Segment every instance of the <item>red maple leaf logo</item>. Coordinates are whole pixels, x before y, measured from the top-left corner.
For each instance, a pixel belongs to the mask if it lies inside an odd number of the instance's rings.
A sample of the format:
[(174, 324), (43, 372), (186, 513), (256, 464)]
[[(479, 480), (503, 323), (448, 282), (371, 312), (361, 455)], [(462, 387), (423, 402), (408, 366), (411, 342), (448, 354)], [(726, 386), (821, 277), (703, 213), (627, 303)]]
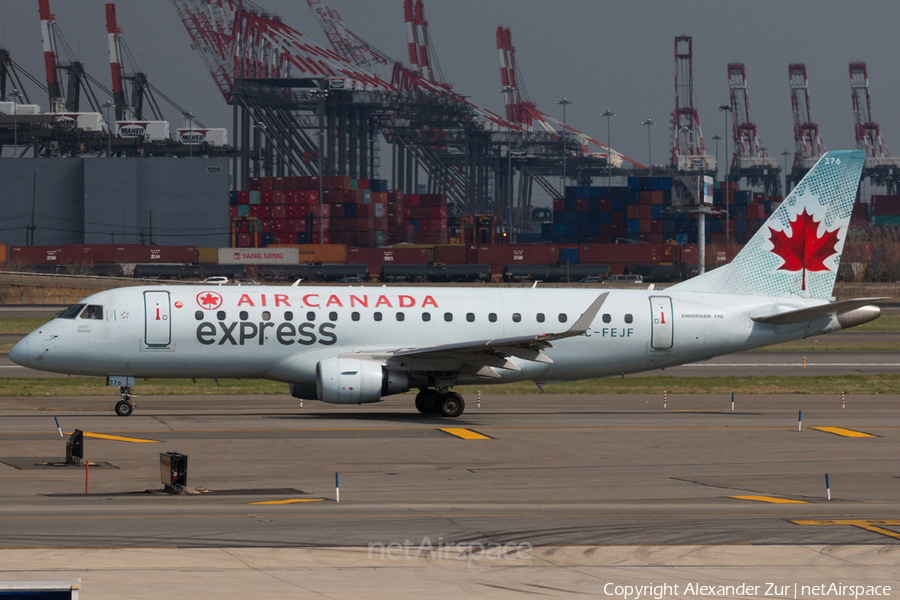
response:
[(217, 292), (202, 292), (195, 297), (200, 306), (209, 310), (213, 310), (219, 307), (222, 303), (222, 298)]
[(839, 228), (832, 231), (825, 231), (821, 238), (816, 234), (821, 221), (815, 221), (805, 208), (790, 222), (791, 236), (786, 235), (785, 231), (777, 231), (769, 227), (771, 234), (770, 240), (774, 246), (771, 251), (783, 259), (785, 263), (776, 270), (795, 271), (803, 270), (801, 290), (805, 290), (805, 271), (830, 271), (823, 261), (837, 252), (836, 248)]

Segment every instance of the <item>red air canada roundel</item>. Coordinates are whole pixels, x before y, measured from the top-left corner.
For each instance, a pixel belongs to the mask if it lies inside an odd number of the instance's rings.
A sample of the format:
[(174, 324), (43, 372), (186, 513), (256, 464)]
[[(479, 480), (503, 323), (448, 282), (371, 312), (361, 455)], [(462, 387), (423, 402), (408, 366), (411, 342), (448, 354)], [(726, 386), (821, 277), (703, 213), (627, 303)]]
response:
[(220, 294), (214, 292), (210, 292), (201, 292), (196, 298), (198, 305), (207, 310), (214, 310), (221, 306), (223, 300)]

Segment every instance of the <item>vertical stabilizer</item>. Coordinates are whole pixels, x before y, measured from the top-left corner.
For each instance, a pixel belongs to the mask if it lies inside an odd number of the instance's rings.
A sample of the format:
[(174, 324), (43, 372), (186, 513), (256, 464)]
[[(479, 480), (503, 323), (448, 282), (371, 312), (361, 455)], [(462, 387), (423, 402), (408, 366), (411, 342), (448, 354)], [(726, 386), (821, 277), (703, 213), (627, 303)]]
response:
[(828, 151), (815, 165), (774, 212), (731, 263), (670, 288), (674, 290), (746, 295), (783, 296), (804, 298), (829, 299), (831, 295), (865, 158), (865, 151)]

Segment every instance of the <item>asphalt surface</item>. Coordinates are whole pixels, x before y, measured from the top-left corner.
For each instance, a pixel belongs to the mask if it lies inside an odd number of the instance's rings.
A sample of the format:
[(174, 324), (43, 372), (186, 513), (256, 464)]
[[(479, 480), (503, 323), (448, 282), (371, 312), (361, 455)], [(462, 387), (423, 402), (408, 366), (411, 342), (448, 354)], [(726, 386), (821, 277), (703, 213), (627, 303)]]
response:
[[(480, 410), (472, 400), (462, 418), (451, 420), (419, 416), (406, 397), (363, 407), (336, 407), (307, 401), (303, 410), (289, 397), (157, 397), (141, 399), (134, 417), (118, 418), (111, 413), (112, 398), (0, 399), (0, 539), (5, 547), (231, 547), (356, 546), (418, 538), (530, 544), (875, 544), (900, 541), (900, 396), (849, 397), (843, 410), (838, 397), (740, 396), (732, 413), (729, 399), (705, 396), (668, 396), (666, 411), (659, 396), (484, 396)], [(65, 446), (52, 417), (64, 427), (149, 442), (87, 438), (84, 457), (101, 464), (89, 474), (89, 494), (84, 495), (85, 469), (35, 465), (64, 458)], [(207, 493), (177, 496), (149, 493), (161, 489), (158, 455), (171, 450), (189, 455), (189, 487), (209, 489)], [(857, 526), (797, 525), (794, 520), (897, 520), (882, 534)], [(812, 427), (840, 427), (875, 435), (856, 439), (816, 430)], [(760, 495), (805, 502), (798, 504), (758, 503), (731, 497)], [(441, 428), (463, 428), (491, 439), (462, 439)], [(334, 473), (341, 473), (341, 503), (335, 502)], [(826, 501), (825, 474), (829, 475), (833, 501)], [(320, 500), (283, 504), (249, 504), (285, 500)], [(803, 431), (798, 431), (798, 410), (803, 410)]]

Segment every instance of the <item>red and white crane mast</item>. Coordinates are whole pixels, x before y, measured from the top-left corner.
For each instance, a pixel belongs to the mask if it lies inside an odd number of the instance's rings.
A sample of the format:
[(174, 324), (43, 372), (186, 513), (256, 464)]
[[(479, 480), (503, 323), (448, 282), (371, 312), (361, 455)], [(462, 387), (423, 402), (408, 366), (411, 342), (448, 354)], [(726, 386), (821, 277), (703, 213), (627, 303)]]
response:
[(856, 144), (857, 149), (865, 150), (867, 162), (871, 159), (890, 158), (891, 154), (881, 134), (879, 124), (873, 121), (866, 63), (862, 62), (854, 62), (849, 64)]
[(777, 159), (768, 156), (765, 149), (761, 144), (756, 124), (751, 121), (749, 111), (749, 95), (748, 91), (745, 66), (741, 63), (731, 63), (727, 65), (731, 105), (734, 109), (733, 120), (733, 130), (734, 152), (731, 166), (732, 170), (736, 167), (742, 170), (760, 166), (777, 168)]
[(701, 171), (712, 170), (712, 157), (706, 156), (705, 147), (698, 113), (693, 104), (692, 53), (692, 36), (675, 36), (674, 48), (675, 58), (675, 88), (676, 108), (671, 114), (672, 120), (673, 144), (671, 154), (671, 163), (677, 171)]
[(65, 99), (60, 81), (60, 71), (58, 61), (58, 49), (56, 35), (56, 24), (55, 17), (50, 11), (49, 0), (39, 0), (39, 11), (41, 24), (42, 40), (50, 106), (50, 112), (63, 112), (65, 104)]
[(106, 12), (109, 49), (113, 96), (117, 121), (134, 118), (126, 114), (128, 106), (125, 91), (125, 85), (121, 38), (121, 30), (117, 24), (115, 4), (109, 3), (105, 5)]
[(793, 167), (805, 170), (812, 168), (826, 149), (820, 137), (818, 125), (811, 120), (809, 90), (806, 66), (802, 63), (789, 64), (789, 78), (794, 126), (795, 152)]

